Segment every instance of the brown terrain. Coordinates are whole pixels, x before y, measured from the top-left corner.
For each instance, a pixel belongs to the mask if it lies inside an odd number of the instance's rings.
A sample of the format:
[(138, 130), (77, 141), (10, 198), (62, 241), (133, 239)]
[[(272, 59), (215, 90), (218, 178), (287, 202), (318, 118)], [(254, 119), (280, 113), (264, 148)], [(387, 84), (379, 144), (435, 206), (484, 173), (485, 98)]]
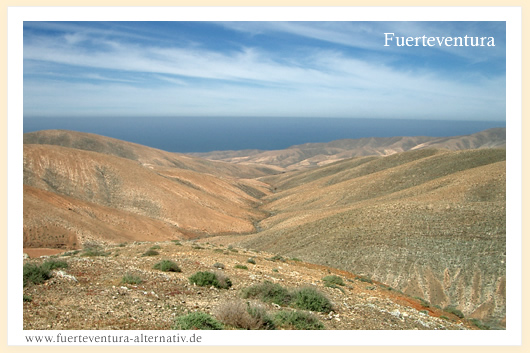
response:
[[(68, 263), (68, 268), (55, 270), (53, 277), (43, 284), (24, 287), (24, 294), (32, 299), (24, 304), (24, 330), (168, 330), (172, 328), (176, 317), (194, 311), (200, 311), (216, 316), (226, 307), (233, 309), (235, 303), (245, 303), (249, 300), (241, 299), (241, 291), (245, 288), (268, 281), (289, 289), (309, 287), (315, 288), (332, 302), (333, 309), (326, 313), (317, 312), (313, 313), (327, 330), (389, 330), (396, 329), (419, 330), (459, 330), (478, 329), (472, 322), (403, 294), (384, 285), (343, 271), (290, 259), (273, 260), (273, 255), (261, 252), (216, 245), (206, 242), (183, 241), (178, 243), (167, 242), (134, 242), (107, 246), (102, 249), (106, 256), (84, 256), (82, 252), (67, 252), (54, 259)], [(219, 289), (212, 287), (202, 287), (191, 284), (187, 278), (199, 271), (212, 271), (227, 276), (233, 284), (229, 289)], [(153, 269), (154, 264), (163, 259), (176, 262), (182, 272), (164, 272)], [(253, 300), (252, 304), (263, 307), (271, 316), (280, 311), (294, 311), (294, 308)], [(340, 276), (344, 282), (344, 286), (326, 287), (322, 278), (330, 275)], [(140, 277), (142, 282), (138, 284), (121, 283), (125, 273)], [(157, 248), (158, 256), (141, 256), (152, 247)], [(41, 264), (50, 258), (39, 258), (24, 261)], [(245, 265), (247, 269), (234, 267)], [(254, 264), (247, 262), (252, 257)]]
[(230, 151), (218, 151), (192, 154), (203, 158), (245, 165), (254, 164), (261, 166), (280, 167), (290, 170), (296, 170), (321, 166), (352, 157), (375, 156), (386, 156), (411, 150), (428, 148), (454, 150), (492, 148), (506, 148), (506, 135), (505, 128), (494, 128), (470, 135), (440, 138), (421, 136), (412, 137), (368, 138), (338, 140), (327, 143), (309, 143), (293, 146), (283, 150), (266, 151), (256, 150)]
[[(505, 326), (506, 288), (506, 157), (504, 129), (494, 129), (473, 135), (442, 139), (412, 138), (343, 140), (325, 144), (306, 144), (282, 151), (215, 152), (217, 161), (162, 151), (96, 135), (63, 131), (43, 131), (24, 135), (24, 251), (32, 258), (97, 243), (109, 250), (108, 256), (88, 257), (76, 254), (64, 256), (70, 266), (64, 271), (77, 279), (57, 275), (43, 285), (25, 287), (25, 293), (34, 298), (24, 306), (24, 328), (80, 328), (79, 320), (86, 317), (84, 328), (163, 329), (182, 310), (199, 310), (214, 313), (217, 304), (238, 297), (240, 288), (267, 280), (293, 288), (312, 284), (327, 294), (335, 305), (333, 314), (319, 314), (328, 329), (452, 329), (471, 328), (470, 323), (440, 309), (454, 306), (468, 318), (479, 320), (497, 328)], [(210, 267), (216, 262), (223, 262), (234, 285), (229, 291), (190, 286), (187, 276)], [(152, 269), (154, 258), (174, 259), (183, 269), (182, 273), (168, 274)], [(117, 284), (126, 270), (145, 276), (143, 284), (125, 288)], [(338, 288), (324, 287), (321, 278), (328, 273), (340, 274), (348, 285)], [(158, 242), (162, 254), (152, 258), (139, 256), (151, 245), (143, 242)], [(137, 303), (157, 320), (143, 321), (132, 303)], [(256, 265), (247, 265), (248, 270), (234, 269), (235, 263), (243, 263), (250, 257), (256, 258)], [(271, 253), (302, 261), (271, 262)], [(170, 240), (181, 239), (184, 245), (177, 248)], [(76, 297), (92, 293), (87, 297), (79, 304)], [(86, 314), (95, 305), (102, 310)], [(230, 251), (226, 246), (235, 246), (238, 252)], [(77, 304), (86, 309), (73, 310)], [(270, 304), (268, 310), (280, 310)]]

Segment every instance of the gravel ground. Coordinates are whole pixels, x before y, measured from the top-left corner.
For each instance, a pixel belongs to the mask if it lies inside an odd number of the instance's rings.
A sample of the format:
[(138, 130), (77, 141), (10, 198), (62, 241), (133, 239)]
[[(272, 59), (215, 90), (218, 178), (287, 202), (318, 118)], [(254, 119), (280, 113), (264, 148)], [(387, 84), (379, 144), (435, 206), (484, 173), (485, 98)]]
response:
[[(138, 242), (105, 247), (108, 256), (82, 256), (82, 253), (56, 255), (53, 259), (67, 262), (68, 268), (53, 270), (53, 276), (43, 284), (31, 284), (24, 288), (24, 294), (32, 299), (24, 302), (23, 322), (25, 330), (166, 330), (171, 329), (177, 316), (200, 310), (215, 315), (216, 309), (222, 304), (232, 300), (241, 300), (241, 289), (267, 281), (280, 284), (289, 289), (311, 286), (317, 289), (330, 299), (333, 304), (333, 310), (325, 313), (314, 313), (328, 330), (459, 330), (476, 328), (467, 321), (434, 307), (426, 307), (418, 300), (407, 296), (380, 283), (373, 282), (343, 271), (290, 259), (272, 261), (273, 254), (260, 253), (252, 251), (189, 241), (178, 245), (173, 242), (143, 243)], [(221, 273), (230, 278), (233, 285), (228, 290), (191, 285), (188, 277), (199, 271), (211, 271)], [(182, 272), (164, 272), (153, 269), (154, 264), (164, 259), (171, 260), (178, 264)], [(337, 275), (344, 279), (345, 286), (326, 287), (322, 278), (330, 274)], [(121, 280), (126, 273), (142, 278), (140, 284), (124, 284)], [(261, 303), (271, 315), (280, 310), (295, 310), (273, 304)], [(39, 264), (51, 259), (50, 255), (23, 260)], [(154, 256), (141, 256), (153, 246), (159, 254)], [(215, 263), (221, 263), (225, 269), (213, 268)], [(248, 269), (235, 268), (236, 264), (245, 265)], [(247, 263), (248, 258), (254, 258), (255, 264)]]

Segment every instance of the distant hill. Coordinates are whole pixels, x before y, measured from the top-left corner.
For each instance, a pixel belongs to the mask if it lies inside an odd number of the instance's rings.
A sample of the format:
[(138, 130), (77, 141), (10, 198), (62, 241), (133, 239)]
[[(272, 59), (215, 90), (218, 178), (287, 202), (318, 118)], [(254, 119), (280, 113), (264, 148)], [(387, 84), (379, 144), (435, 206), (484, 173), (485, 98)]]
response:
[(108, 137), (87, 133), (63, 130), (45, 130), (23, 134), (23, 140), (24, 144), (37, 144), (54, 145), (99, 153), (123, 158), (139, 162), (145, 166), (168, 167), (196, 171), (194, 172), (206, 173), (215, 175), (241, 178), (243, 177), (252, 178), (278, 172), (278, 168), (266, 166), (235, 166), (232, 164), (224, 162), (214, 162), (177, 153), (168, 152), (145, 146)]
[(506, 128), (494, 128), (470, 135), (442, 138), (421, 136), (415, 137), (404, 137), (345, 139), (333, 141), (328, 143), (309, 143), (293, 146), (284, 150), (266, 151), (255, 150), (233, 151), (217, 151), (205, 153), (196, 153), (192, 155), (208, 159), (240, 164), (251, 164), (281, 167), (290, 170), (326, 165), (341, 160), (354, 157), (371, 156), (386, 156), (410, 150), (432, 148), (454, 150), (492, 148), (502, 148), (506, 146)]

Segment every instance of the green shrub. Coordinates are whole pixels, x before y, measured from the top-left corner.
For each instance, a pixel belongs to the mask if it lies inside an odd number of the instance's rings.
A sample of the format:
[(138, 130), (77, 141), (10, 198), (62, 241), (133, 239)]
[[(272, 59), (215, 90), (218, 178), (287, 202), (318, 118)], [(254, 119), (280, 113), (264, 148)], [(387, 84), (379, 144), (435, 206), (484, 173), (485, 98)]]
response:
[(420, 297), (413, 297), (416, 299), (420, 302), (423, 307), (428, 308), (430, 307), (430, 303), (424, 299)]
[(289, 260), (297, 262), (302, 262), (302, 260), (298, 258), (294, 257)]
[(294, 306), (299, 307), (297, 308), (313, 311), (323, 312), (327, 312), (331, 311), (333, 307), (331, 303), (328, 298), (321, 293), (315, 289), (310, 287), (305, 287), (307, 288), (302, 288), (294, 292), (293, 301)]
[(489, 325), (485, 324), (479, 320), (473, 318), (469, 320), (478, 328), (482, 330), (489, 330), (492, 328)]
[(181, 242), (178, 240), (172, 240), (173, 243), (178, 246), (182, 246)]
[(151, 249), (147, 250), (144, 254), (143, 252), (142, 257), (147, 256), (154, 256), (159, 255), (159, 251), (158, 253), (156, 250)]
[(279, 311), (275, 316), (275, 321), (278, 326), (290, 328), (298, 330), (322, 330), (326, 327), (319, 321), (317, 317), (311, 314), (306, 312), (294, 311)]
[(213, 286), (217, 288), (226, 289), (231, 288), (232, 284), (229, 278), (223, 275), (205, 271), (203, 272), (198, 272), (191, 276), (189, 279), (191, 283), (201, 286)]
[(244, 265), (238, 264), (237, 263), (234, 267), (238, 269), (248, 270), (248, 267)]
[(94, 257), (97, 256), (106, 256), (110, 255), (110, 252), (105, 252), (102, 248), (98, 247), (93, 247), (85, 249), (81, 255), (82, 256)]
[(247, 263), (254, 264), (256, 264), (256, 262), (254, 258), (249, 258), (247, 261)]
[(82, 251), (80, 250), (71, 250), (73, 251), (68, 251), (62, 254), (61, 253), (61, 257), (77, 255), (78, 254)]
[(31, 283), (36, 284), (40, 284), (52, 277), (50, 271), (43, 267), (33, 263), (26, 263), (23, 267), (23, 286), (25, 287)]
[(444, 308), (444, 311), (451, 313), (455, 315), (461, 319), (464, 318), (464, 314), (458, 309), (454, 306), (448, 306)]
[(125, 274), (122, 278), (121, 283), (124, 284), (139, 284), (143, 282), (143, 280), (138, 276), (130, 274)]
[(337, 285), (344, 286), (345, 284), (342, 278), (338, 276), (334, 275), (325, 276), (325, 277), (321, 279), (325, 282), (325, 286)]
[(68, 268), (68, 265), (66, 261), (49, 260), (45, 262), (40, 266), (46, 271), (50, 271), (59, 268)]
[(273, 262), (278, 261), (285, 262), (286, 260), (285, 258), (280, 255), (276, 255), (268, 259), (271, 261), (275, 261)]
[(162, 260), (154, 265), (153, 268), (161, 271), (168, 272), (181, 272), (181, 270), (179, 266), (174, 262), (169, 260)]
[(189, 314), (177, 317), (173, 329), (178, 330), (224, 330), (224, 325), (211, 316), (205, 313), (201, 312), (194, 312)]
[(159, 245), (154, 245), (149, 248), (152, 250), (156, 250), (161, 249), (161, 246)]
[(30, 302), (32, 301), (32, 297), (30, 295), (24, 294), (23, 295), (23, 302)]
[(278, 284), (267, 281), (263, 282), (263, 283), (254, 285), (243, 289), (242, 294), (242, 298), (256, 298), (269, 303), (273, 303), (284, 306), (289, 304), (292, 298), (291, 295), (287, 289)]
[[(340, 286), (333, 284), (327, 284), (324, 286), (331, 288), (337, 289), (341, 291), (343, 293), (345, 293), (345, 290)], [(374, 289), (375, 289), (375, 287), (371, 287)], [(366, 288), (369, 289), (371, 288)]]
[(365, 282), (368, 283), (373, 284), (373, 282), (370, 278), (364, 277), (358, 277), (357, 279), (361, 281), (361, 282)]

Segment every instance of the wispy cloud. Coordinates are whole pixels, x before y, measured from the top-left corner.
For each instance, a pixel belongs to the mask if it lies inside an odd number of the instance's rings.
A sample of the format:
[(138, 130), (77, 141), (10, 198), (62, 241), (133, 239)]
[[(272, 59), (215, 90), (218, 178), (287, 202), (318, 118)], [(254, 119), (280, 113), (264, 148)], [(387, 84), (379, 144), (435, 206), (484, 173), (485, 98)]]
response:
[[(381, 30), (388, 27), (414, 33), (429, 30), (432, 34), (442, 33), (438, 25), (407, 23), (396, 25), (389, 23), (334, 23), (238, 22), (215, 24), (223, 33), (203, 28), (201, 24), (189, 24), (186, 31), (197, 29), (193, 36), (179, 35), (179, 27), (174, 28), (175, 41), (155, 40), (160, 29), (139, 24), (137, 32), (125, 34), (119, 26), (91, 24), (32, 23), (25, 34), (24, 52), (25, 66), (24, 96), (25, 114), (94, 114), (103, 112), (124, 114), (249, 115), (370, 117), (389, 117), (497, 119), (504, 118), (505, 74), (475, 68), (473, 60), (459, 61), (460, 65), (468, 65), (468, 70), (458, 69), (459, 75), (448, 75), (448, 65), (435, 61), (421, 65), (401, 64), (404, 59), (395, 49), (386, 57), (381, 48)], [(225, 47), (216, 44), (215, 39), (231, 44)], [(69, 73), (54, 75), (60, 68)], [(299, 41), (306, 37), (315, 42)], [(465, 58), (467, 54), (449, 55)], [(435, 55), (422, 53), (417, 56)]]

